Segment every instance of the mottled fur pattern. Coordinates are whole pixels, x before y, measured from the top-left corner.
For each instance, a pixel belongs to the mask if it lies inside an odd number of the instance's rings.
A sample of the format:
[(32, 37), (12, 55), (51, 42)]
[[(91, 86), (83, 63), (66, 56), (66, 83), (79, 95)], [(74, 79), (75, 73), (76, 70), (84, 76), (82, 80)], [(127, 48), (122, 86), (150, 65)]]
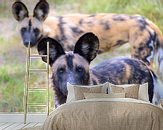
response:
[(92, 73), (97, 76), (95, 77), (100, 80), (98, 81), (101, 83), (103, 83), (107, 81), (111, 82), (111, 83), (120, 85), (123, 84), (142, 84), (148, 82), (149, 88), (148, 93), (149, 91), (149, 101), (152, 102), (154, 85), (151, 73), (151, 70), (141, 61), (136, 59), (128, 58), (113, 58), (115, 59), (107, 60), (96, 66), (91, 69)]
[[(148, 92), (149, 94), (149, 101), (152, 102), (154, 91), (154, 78), (157, 79), (157, 77), (152, 76), (152, 72), (145, 63), (139, 60), (130, 58), (116, 58), (111, 60), (107, 60), (96, 66), (90, 69), (89, 70), (89, 65), (91, 61), (95, 58), (99, 48), (99, 41), (97, 37), (92, 33), (87, 33), (80, 37), (75, 46), (74, 52), (70, 51), (66, 53), (61, 45), (56, 40), (49, 38), (44, 38), (39, 42), (38, 46), (38, 50), (39, 54), (47, 54), (47, 52), (46, 48), (47, 44), (45, 43), (49, 42), (50, 46), (50, 64), (52, 68), (52, 77), (53, 85), (56, 95), (55, 94), (56, 107), (66, 102), (67, 94), (67, 84), (68, 82), (72, 84), (81, 85), (102, 84), (100, 83), (110, 82), (114, 84), (142, 84), (148, 82), (149, 86)], [(41, 59), (45, 62), (48, 60), (45, 58)]]
[(29, 42), (31, 42), (31, 46), (36, 46), (39, 40), (43, 37), (48, 36), (58, 41), (63, 47), (65, 51), (73, 51), (76, 42), (80, 36), (87, 32), (92, 32), (97, 35), (100, 41), (100, 48), (99, 52), (105, 52), (109, 51), (114, 48), (118, 47), (126, 43), (130, 43), (131, 47), (131, 56), (135, 58), (139, 59), (143, 61), (149, 65), (153, 65), (154, 56), (158, 53), (156, 62), (158, 66), (158, 70), (162, 70), (163, 66), (162, 66), (161, 62), (163, 62), (163, 55), (162, 57), (163, 49), (163, 37), (161, 32), (157, 26), (145, 17), (138, 15), (116, 14), (95, 14), (91, 15), (81, 14), (75, 14), (59, 16), (51, 16), (47, 17), (49, 11), (49, 7), (48, 3), (44, 0), (45, 1), (39, 1), (36, 6), (34, 10), (33, 16), (28, 16), (28, 11), (26, 7), (23, 3), (19, 2), (15, 2), (13, 5), (13, 13), (15, 17), (19, 22), (20, 30), (23, 41), (25, 46), (28, 46)]
[[(100, 48), (99, 52), (107, 52), (124, 44), (129, 43), (131, 46), (131, 56), (134, 58), (140, 59), (141, 60), (152, 67), (154, 60), (155, 55), (156, 56), (157, 52), (162, 58), (161, 53), (163, 53), (163, 39), (162, 34), (158, 27), (146, 18), (142, 16), (138, 15), (111, 14), (83, 15), (85, 14), (71, 14), (73, 15), (57, 16), (52, 18), (52, 17), (46, 20), (44, 24), (47, 25), (49, 32), (44, 33), (60, 42), (64, 49), (64, 50), (69, 51), (73, 51), (75, 43), (80, 36), (87, 32), (92, 32), (98, 36), (100, 43)], [(162, 59), (161, 61), (157, 60), (156, 63), (158, 62), (158, 68), (159, 68), (163, 67), (163, 66), (160, 66)], [(160, 52), (157, 50), (160, 48)]]

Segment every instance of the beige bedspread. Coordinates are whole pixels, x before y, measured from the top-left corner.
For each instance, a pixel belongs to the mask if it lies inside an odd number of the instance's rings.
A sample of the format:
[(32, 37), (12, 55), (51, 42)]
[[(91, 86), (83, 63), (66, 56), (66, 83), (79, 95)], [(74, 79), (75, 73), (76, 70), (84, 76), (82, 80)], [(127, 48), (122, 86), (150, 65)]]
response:
[(72, 102), (73, 103), (68, 103), (61, 106), (52, 112), (45, 122), (42, 129), (45, 130), (163, 130), (163, 109), (162, 109), (151, 104), (139, 100), (133, 99), (129, 99), (125, 98), (121, 99), (118, 98), (114, 99), (107, 99), (103, 98), (105, 99), (90, 99)]

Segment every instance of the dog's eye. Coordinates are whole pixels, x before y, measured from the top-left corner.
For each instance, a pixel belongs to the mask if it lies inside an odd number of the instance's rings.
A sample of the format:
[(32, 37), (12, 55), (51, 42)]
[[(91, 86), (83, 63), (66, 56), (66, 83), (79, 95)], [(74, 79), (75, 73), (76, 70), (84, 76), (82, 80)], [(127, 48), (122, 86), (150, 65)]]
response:
[(59, 68), (58, 71), (61, 75), (62, 74), (66, 71), (65, 68)]
[(23, 27), (21, 30), (21, 33), (23, 33), (27, 31), (27, 28)]
[(37, 36), (40, 32), (38, 28), (35, 28), (34, 31), (34, 32)]
[(77, 72), (83, 72), (84, 70), (85, 69), (81, 66), (77, 66), (76, 69)]

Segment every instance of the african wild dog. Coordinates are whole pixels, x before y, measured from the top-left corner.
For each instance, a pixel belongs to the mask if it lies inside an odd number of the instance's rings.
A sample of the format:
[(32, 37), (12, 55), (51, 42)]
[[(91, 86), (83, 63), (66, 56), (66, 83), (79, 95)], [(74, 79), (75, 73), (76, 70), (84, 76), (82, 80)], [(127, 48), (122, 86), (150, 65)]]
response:
[(20, 32), (25, 46), (28, 46), (29, 41), (31, 43), (31, 47), (36, 46), (39, 40), (43, 37), (48, 36), (53, 38), (59, 42), (63, 47), (67, 51), (73, 51), (75, 44), (74, 44), (80, 36), (87, 32), (92, 32), (98, 36), (100, 41), (100, 52), (105, 52), (122, 45), (126, 43), (130, 43), (131, 47), (131, 53), (132, 57), (143, 60), (145, 62), (149, 65), (152, 65), (154, 57), (156, 55), (156, 62), (158, 67), (158, 72), (162, 72), (162, 78), (163, 76), (163, 37), (161, 32), (157, 26), (145, 17), (138, 15), (114, 14), (97, 14), (91, 15), (79, 14), (75, 14), (60, 16), (51, 16), (47, 17), (49, 10), (49, 4), (44, 0), (40, 0), (37, 4), (34, 10), (33, 16), (29, 16), (28, 11), (25, 5), (21, 2), (15, 2), (12, 7), (12, 11), (15, 19), (19, 21), (20, 28)]
[(47, 0), (40, 0), (35, 7), (33, 12), (33, 16), (29, 16), (29, 13), (26, 6), (20, 1), (16, 1), (12, 6), (12, 11), (15, 18), (19, 23), (20, 24), (19, 28), (22, 39), (25, 46), (28, 47), (29, 41), (31, 47), (35, 46), (38, 41), (46, 34), (42, 33), (44, 32), (44, 27), (43, 23), (47, 17), (49, 12), (49, 4), (45, 1)]
[[(140, 84), (148, 82), (149, 86), (149, 101), (152, 102), (154, 96), (154, 90), (159, 87), (156, 86), (157, 82), (157, 78), (151, 70), (141, 61), (136, 59), (128, 58), (118, 58), (110, 60), (107, 60), (89, 70), (89, 65), (92, 60), (96, 57), (99, 47), (99, 41), (97, 37), (92, 33), (87, 33), (81, 36), (75, 45), (74, 51), (65, 52), (63, 48), (60, 43), (53, 39), (49, 38), (43, 38), (38, 44), (37, 48), (40, 55), (47, 54), (47, 41), (50, 45), (50, 57), (49, 61), (52, 68), (52, 75), (53, 87), (55, 91), (55, 102), (57, 106), (66, 102), (67, 94), (67, 82), (78, 85), (89, 85), (94, 84), (94, 85), (107, 82), (107, 81), (116, 84)], [(44, 57), (41, 59), (45, 62), (48, 60)]]

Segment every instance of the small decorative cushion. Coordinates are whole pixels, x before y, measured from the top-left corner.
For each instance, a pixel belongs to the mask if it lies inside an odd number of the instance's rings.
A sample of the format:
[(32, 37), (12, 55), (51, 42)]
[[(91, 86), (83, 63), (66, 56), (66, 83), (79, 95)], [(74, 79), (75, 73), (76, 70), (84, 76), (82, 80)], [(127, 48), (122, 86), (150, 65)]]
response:
[(111, 93), (107, 94), (101, 93), (84, 93), (85, 100), (86, 99), (99, 98), (125, 98), (125, 93)]

